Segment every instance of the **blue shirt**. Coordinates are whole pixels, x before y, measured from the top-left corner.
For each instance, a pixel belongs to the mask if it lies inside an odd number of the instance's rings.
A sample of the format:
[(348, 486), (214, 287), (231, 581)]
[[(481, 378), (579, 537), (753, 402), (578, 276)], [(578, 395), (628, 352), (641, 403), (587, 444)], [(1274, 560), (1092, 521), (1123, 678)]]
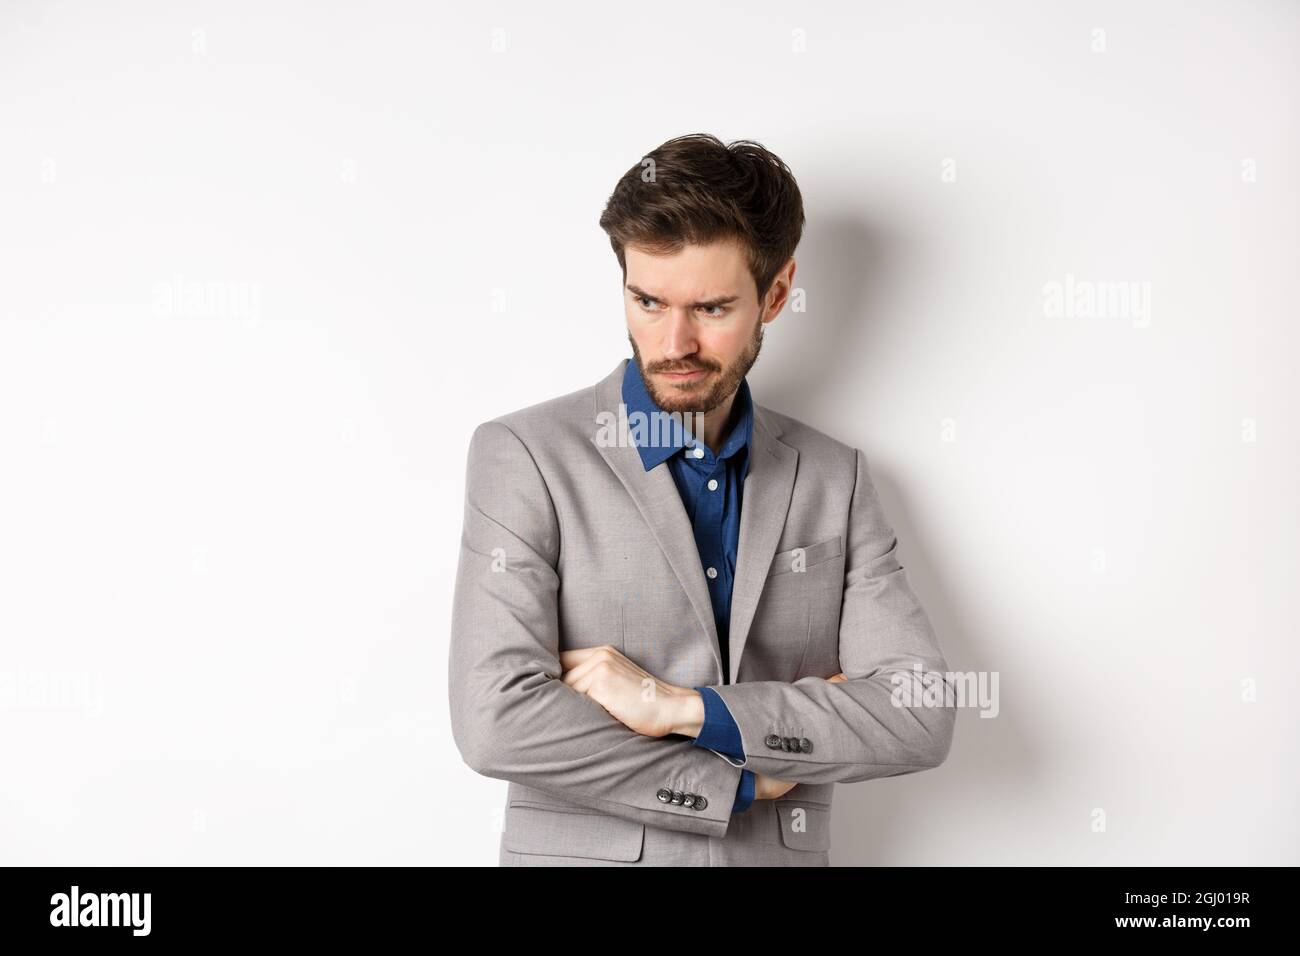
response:
[[(706, 579), (718, 635), (724, 683), (729, 675), (729, 618), (738, 544), (743, 484), (747, 474), (753, 426), (753, 406), (748, 384), (743, 379), (734, 398), (731, 416), (732, 425), (717, 455), (705, 444), (684, 433), (676, 422), (667, 430), (654, 425), (630, 431), (646, 471), (667, 462), (690, 522)], [(743, 759), (743, 745), (739, 729), (721, 697), (708, 686), (697, 687), (704, 701), (705, 718), (694, 744)], [(647, 423), (654, 421), (654, 416), (667, 414), (650, 398), (635, 358), (627, 362), (622, 385), (622, 396), (629, 418), (637, 411), (645, 415)], [(754, 798), (754, 772), (742, 770), (733, 812), (747, 811)], [(650, 439), (666, 438), (668, 443), (652, 444)]]

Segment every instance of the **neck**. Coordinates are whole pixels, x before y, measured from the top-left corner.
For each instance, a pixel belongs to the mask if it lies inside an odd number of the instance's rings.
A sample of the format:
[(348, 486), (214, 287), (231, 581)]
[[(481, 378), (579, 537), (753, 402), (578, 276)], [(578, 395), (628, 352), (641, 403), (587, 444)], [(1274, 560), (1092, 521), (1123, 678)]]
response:
[(715, 455), (719, 453), (727, 431), (727, 426), (734, 404), (736, 394), (734, 391), (727, 399), (715, 408), (705, 413), (704, 420), (704, 433), (702, 439)]

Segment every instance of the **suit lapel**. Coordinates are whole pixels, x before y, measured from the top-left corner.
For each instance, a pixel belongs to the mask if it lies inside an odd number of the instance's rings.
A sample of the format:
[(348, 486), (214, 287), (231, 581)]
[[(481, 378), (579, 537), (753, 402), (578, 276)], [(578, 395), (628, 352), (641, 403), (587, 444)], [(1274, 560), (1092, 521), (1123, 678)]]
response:
[[(797, 467), (798, 451), (779, 440), (780, 428), (763, 407), (754, 402), (754, 425), (748, 471), (743, 489), (736, 572), (733, 584), (729, 633), (730, 682), (735, 682), (747, 636), (787, 517)], [(612, 413), (618, 421), (618, 439), (613, 445), (596, 440), (593, 428), (593, 442), (623, 484), (647, 524), (688, 597), (721, 675), (722, 669), (712, 605), (690, 522), (666, 462), (646, 471), (626, 429), (626, 418), (618, 414), (626, 358), (596, 387), (596, 414)]]
[(750, 465), (743, 490), (736, 570), (731, 603), (729, 637), (730, 682), (735, 683), (747, 636), (788, 514), (797, 467), (798, 450), (778, 440), (780, 428), (763, 407), (755, 403)]
[(715, 660), (718, 674), (722, 673), (721, 656), (711, 602), (693, 531), (678, 490), (665, 461), (646, 472), (639, 454), (626, 430), (626, 418), (618, 414), (624, 368), (628, 360), (623, 360), (611, 375), (601, 382), (597, 389), (597, 414), (612, 413), (619, 421), (618, 441), (613, 445), (592, 441), (623, 484), (655, 538), (687, 595)]

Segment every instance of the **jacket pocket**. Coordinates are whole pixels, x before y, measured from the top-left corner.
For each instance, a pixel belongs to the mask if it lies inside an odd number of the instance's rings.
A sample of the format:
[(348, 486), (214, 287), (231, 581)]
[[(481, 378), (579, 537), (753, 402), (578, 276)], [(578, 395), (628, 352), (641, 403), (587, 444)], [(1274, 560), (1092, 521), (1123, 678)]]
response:
[(641, 858), (645, 825), (623, 818), (595, 812), (516, 801), (512, 801), (507, 807), (503, 847), (515, 853), (549, 855), (618, 861), (635, 861)]
[(782, 842), (790, 849), (809, 851), (829, 851), (831, 843), (831, 809), (830, 805), (795, 799), (791, 800), (778, 799), (773, 801), (779, 819)]
[(803, 573), (795, 569), (801, 568), (805, 570), (823, 562), (840, 556), (842, 552), (841, 536), (836, 536), (812, 545), (776, 553), (769, 568), (768, 577), (788, 573)]

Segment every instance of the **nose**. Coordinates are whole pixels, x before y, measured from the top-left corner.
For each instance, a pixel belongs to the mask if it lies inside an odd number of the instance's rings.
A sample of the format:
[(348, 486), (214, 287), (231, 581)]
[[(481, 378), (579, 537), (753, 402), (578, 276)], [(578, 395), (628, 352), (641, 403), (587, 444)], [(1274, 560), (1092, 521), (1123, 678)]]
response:
[(676, 361), (694, 354), (698, 349), (694, 323), (687, 309), (683, 307), (669, 309), (665, 319), (664, 334), (662, 345), (664, 360)]

